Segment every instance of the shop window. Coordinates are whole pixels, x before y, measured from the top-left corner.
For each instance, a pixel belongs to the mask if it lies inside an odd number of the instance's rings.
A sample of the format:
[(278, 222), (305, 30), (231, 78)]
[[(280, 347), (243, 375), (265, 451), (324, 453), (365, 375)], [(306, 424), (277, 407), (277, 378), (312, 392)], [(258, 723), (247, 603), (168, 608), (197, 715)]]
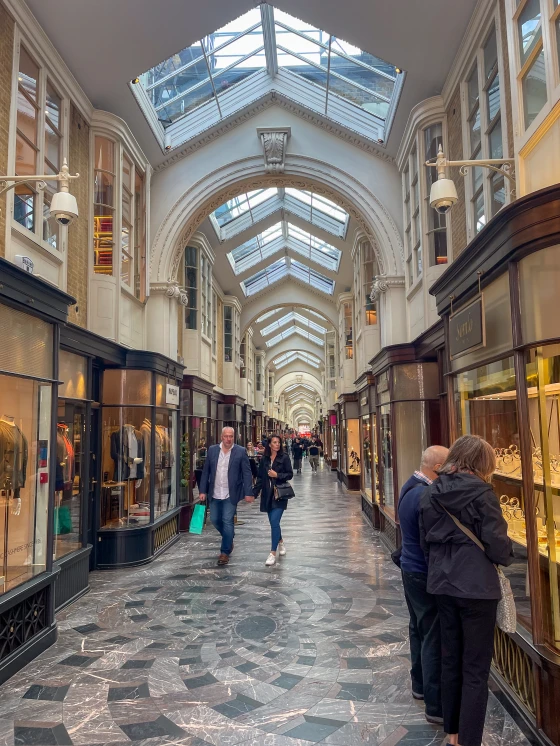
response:
[(240, 379), (247, 379), (247, 352), (248, 354), (247, 345), (247, 340), (246, 335), (242, 341), (240, 347), (240, 360), (241, 364), (240, 371)]
[(383, 487), (382, 502), (389, 512), (394, 514), (394, 489), (393, 466), (392, 439), (391, 408), (391, 404), (385, 404), (379, 408), (380, 428), (381, 460), (380, 466), (382, 473), (382, 483)]
[[(16, 175), (58, 174), (62, 165), (62, 151), (66, 128), (61, 96), (57, 92), (43, 69), (37, 65), (25, 48), (21, 45), (19, 54), (15, 169)], [(54, 249), (60, 249), (60, 225), (49, 214), (50, 203), (57, 188), (56, 182), (46, 182), (46, 188), (41, 191), (32, 185), (18, 184), (14, 191), (14, 220)]]
[[(437, 179), (436, 169), (430, 167), (426, 169), (426, 193), (425, 198), (428, 232), (428, 253), (430, 266), (444, 265), (448, 263), (446, 220), (445, 215), (441, 215), (429, 205), (429, 198), (431, 186)], [(439, 148), (443, 147), (442, 124), (437, 122), (424, 130), (424, 138), (425, 160), (432, 160), (436, 158)]]
[[(526, 506), (523, 492), (515, 373), (512, 358), (508, 358), (459, 374), (455, 384), (455, 400), (458, 434), (477, 434), (489, 442), (495, 450), (497, 464), (492, 483), (501, 505), (503, 514), (508, 524), (508, 532), (514, 544), (515, 563), (504, 569), (510, 580), (515, 597), (519, 621), (531, 630), (531, 611), (527, 580), (528, 572), (526, 529)], [(532, 441), (538, 446), (538, 414), (535, 409), (532, 419)], [(542, 528), (546, 524), (542, 513)]]
[(263, 374), (262, 369), (262, 357), (258, 354), (255, 361), (256, 369), (256, 391), (261, 393), (262, 389), (262, 378)]
[(214, 291), (212, 294), (212, 352), (214, 356), (217, 354), (217, 295)]
[(133, 280), (133, 251), (131, 243), (132, 226), (134, 167), (126, 155), (123, 156), (122, 177), (121, 226), (121, 280), (126, 286), (130, 287)]
[(197, 330), (198, 288), (198, 250), (194, 247), (187, 247), (185, 250), (185, 287), (187, 294), (188, 304), (185, 310), (185, 321), (186, 329), (193, 330)]
[(154, 515), (156, 519), (176, 506), (177, 456), (175, 446), (175, 439), (174, 435), (177, 431), (177, 411), (158, 409), (156, 413), (155, 431), (154, 435), (155, 441), (155, 455), (154, 468), (155, 482)]
[(234, 358), (234, 332), (233, 323), (234, 325), (233, 317), (234, 309), (230, 306), (224, 306), (223, 310), (224, 316), (224, 358), (225, 362), (233, 362)]
[(422, 238), (420, 208), (420, 191), (418, 161), (418, 152), (415, 146), (410, 156), (410, 174), (411, 180), (410, 203), (412, 225), (411, 236), (412, 255), (411, 258), (414, 274), (414, 280), (418, 279), (422, 274)]
[(52, 378), (53, 332), (51, 324), (0, 304), (0, 333), (3, 343), (0, 347), (0, 410), (0, 594), (8, 591), (45, 570), (47, 561), (47, 522), (49, 514), (49, 466), (51, 457), (52, 389), (52, 384), (41, 382)]
[(361, 471), (360, 421), (357, 419), (349, 419), (345, 422), (346, 428), (346, 444), (347, 452), (346, 457), (347, 473), (351, 475), (359, 475)]
[(201, 300), (200, 304), (201, 318), (201, 330), (204, 335), (210, 339), (212, 334), (212, 266), (204, 254), (201, 251), (200, 262), (200, 290)]
[(94, 170), (94, 274), (113, 275), (113, 260), (115, 213), (115, 143), (108, 139), (95, 136), (94, 141), (94, 152), (93, 156)]

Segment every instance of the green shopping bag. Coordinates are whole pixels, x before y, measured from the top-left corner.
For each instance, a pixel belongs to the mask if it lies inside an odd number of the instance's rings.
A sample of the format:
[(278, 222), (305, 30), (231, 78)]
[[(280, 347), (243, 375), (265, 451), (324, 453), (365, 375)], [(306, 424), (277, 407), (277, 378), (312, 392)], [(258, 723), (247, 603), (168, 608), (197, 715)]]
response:
[(195, 505), (191, 519), (189, 530), (190, 533), (197, 534), (201, 534), (204, 527), (206, 508), (205, 504), (200, 504)]
[(73, 529), (72, 524), (71, 513), (68, 506), (62, 506), (54, 508), (54, 534), (59, 535), (71, 533)]

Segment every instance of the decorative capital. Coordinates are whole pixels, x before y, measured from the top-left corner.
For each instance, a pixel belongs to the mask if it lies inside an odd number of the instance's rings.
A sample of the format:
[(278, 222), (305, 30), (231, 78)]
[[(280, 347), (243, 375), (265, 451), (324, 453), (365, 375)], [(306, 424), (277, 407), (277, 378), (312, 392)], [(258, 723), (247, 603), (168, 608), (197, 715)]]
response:
[(273, 128), (257, 128), (257, 133), (261, 141), (263, 149), (265, 164), (265, 171), (268, 173), (283, 173), (285, 169), (285, 159), (287, 142), (291, 134), (291, 127), (275, 127)]
[(393, 288), (405, 288), (405, 282), (403, 277), (397, 276), (377, 275), (373, 283), (370, 295), (370, 299), (374, 302), (378, 300), (382, 294)]
[(150, 286), (151, 293), (161, 293), (170, 299), (174, 299), (183, 306), (188, 306), (188, 295), (186, 291), (180, 287), (178, 282), (174, 281), (167, 281), (169, 282), (157, 283), (152, 283)]

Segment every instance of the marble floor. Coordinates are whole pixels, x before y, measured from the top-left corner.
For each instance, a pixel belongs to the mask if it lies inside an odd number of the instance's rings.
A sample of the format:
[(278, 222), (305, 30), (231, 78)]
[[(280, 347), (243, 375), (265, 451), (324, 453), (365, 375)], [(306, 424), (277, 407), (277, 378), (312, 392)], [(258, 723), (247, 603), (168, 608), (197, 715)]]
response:
[[(187, 535), (151, 565), (136, 569), (93, 573), (90, 593), (59, 615), (59, 641), (0, 688), (0, 746), (65, 744), (162, 746), (172, 744), (187, 746), (306, 746), (317, 743), (344, 746), (423, 746), (445, 743), (443, 732), (425, 722), (422, 706), (410, 697), (406, 612), (398, 572), (362, 515), (358, 498), (343, 491), (332, 474), (323, 467), (315, 476), (305, 461), (303, 475), (294, 477), (295, 496), (282, 523), (288, 554), (273, 568), (263, 566), (269, 549), (269, 525), (256, 504), (241, 506), (235, 549), (229, 567), (217, 568), (218, 536), (210, 525), (200, 537)], [(497, 699), (491, 693), (484, 744), (488, 746), (527, 746), (529, 742)]]

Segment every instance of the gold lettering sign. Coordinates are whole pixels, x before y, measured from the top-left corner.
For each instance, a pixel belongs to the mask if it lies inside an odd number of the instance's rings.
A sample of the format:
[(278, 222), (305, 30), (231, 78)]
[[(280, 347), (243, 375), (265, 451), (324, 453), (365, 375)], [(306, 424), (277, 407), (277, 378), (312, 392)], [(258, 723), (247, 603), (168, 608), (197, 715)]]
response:
[(450, 356), (452, 360), (474, 350), (485, 346), (486, 342), (483, 294), (479, 294), (475, 299), (454, 313), (449, 318), (449, 334)]

